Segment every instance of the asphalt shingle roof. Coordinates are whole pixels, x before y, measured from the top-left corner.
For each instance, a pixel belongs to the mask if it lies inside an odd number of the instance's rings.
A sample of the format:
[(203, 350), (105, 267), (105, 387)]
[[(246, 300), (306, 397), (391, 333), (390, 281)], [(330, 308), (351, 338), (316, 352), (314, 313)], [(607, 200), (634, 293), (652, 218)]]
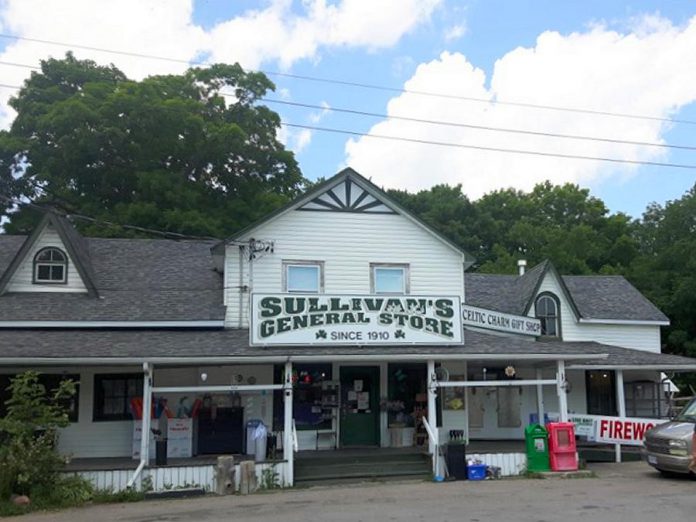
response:
[[(365, 355), (421, 355), (425, 357), (442, 355), (491, 356), (540, 355), (552, 360), (556, 356), (572, 357), (583, 354), (597, 354), (597, 360), (577, 362), (598, 366), (649, 366), (660, 365), (677, 369), (684, 367), (696, 368), (696, 359), (644, 352), (604, 345), (593, 342), (539, 342), (469, 331), (465, 332), (465, 346), (375, 346), (249, 347), (249, 331), (245, 329), (205, 330), (34, 330), (12, 329), (2, 331), (0, 338), (0, 363), (5, 359), (80, 358), (84, 364), (94, 364), (89, 361), (98, 358), (126, 358), (144, 360), (167, 358), (178, 358), (180, 363), (190, 359), (233, 357), (248, 357), (250, 362), (259, 357), (301, 357), (309, 359), (313, 356), (332, 356), (338, 360), (342, 356)], [(609, 354), (608, 360), (600, 357)]]
[[(656, 321), (669, 321), (665, 315), (622, 276), (561, 276), (563, 281), (577, 310), (583, 319)], [(534, 267), (522, 276), (472, 273), (465, 274), (466, 294), (466, 304), (513, 314), (524, 314), (527, 304), (533, 296), (540, 280), (547, 272), (549, 265), (547, 261)]]
[[(225, 315), (223, 303), (223, 277), (215, 270), (210, 249), (214, 242), (206, 241), (174, 241), (168, 240), (83, 238), (81, 255), (88, 257), (93, 279), (99, 293), (98, 299), (85, 294), (67, 293), (8, 293), (0, 296), (0, 321), (174, 321), (223, 320)], [(22, 236), (0, 235), (0, 274), (5, 271), (26, 238)]]

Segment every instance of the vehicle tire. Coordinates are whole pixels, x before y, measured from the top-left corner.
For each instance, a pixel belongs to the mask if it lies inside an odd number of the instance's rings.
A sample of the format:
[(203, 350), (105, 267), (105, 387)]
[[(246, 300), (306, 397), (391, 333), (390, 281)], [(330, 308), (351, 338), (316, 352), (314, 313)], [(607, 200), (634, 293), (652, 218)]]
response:
[(657, 470), (663, 477), (668, 478), (676, 478), (682, 476), (682, 475), (676, 472), (666, 470), (662, 469), (656, 468)]

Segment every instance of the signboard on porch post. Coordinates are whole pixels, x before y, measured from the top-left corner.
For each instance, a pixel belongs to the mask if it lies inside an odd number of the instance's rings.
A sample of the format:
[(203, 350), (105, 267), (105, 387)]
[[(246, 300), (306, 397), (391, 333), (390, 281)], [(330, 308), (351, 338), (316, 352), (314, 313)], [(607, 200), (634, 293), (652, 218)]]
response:
[(250, 343), (254, 345), (366, 345), (463, 344), (460, 296), (385, 295), (253, 294), (251, 298)]

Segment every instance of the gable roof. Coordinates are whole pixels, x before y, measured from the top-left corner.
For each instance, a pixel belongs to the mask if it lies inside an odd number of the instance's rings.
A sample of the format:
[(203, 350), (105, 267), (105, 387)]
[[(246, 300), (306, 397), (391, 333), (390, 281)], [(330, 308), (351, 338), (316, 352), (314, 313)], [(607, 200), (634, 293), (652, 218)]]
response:
[[(475, 258), (451, 240), (397, 203), (380, 188), (354, 170), (349, 167), (342, 170), (332, 177), (318, 184), (286, 205), (244, 228), (225, 240), (215, 245), (214, 252), (219, 253), (227, 242), (240, 239), (259, 227), (273, 220), (290, 211), (303, 207), (307, 210), (318, 210), (317, 206), (323, 206), (316, 201), (323, 199), (322, 195), (341, 184), (347, 182), (355, 185), (375, 199), (377, 203), (373, 205), (375, 213), (399, 213), (422, 228), (452, 249), (463, 256), (467, 267), (474, 263)], [(345, 201), (333, 201), (337, 202), (334, 208), (325, 208), (330, 211), (340, 211), (347, 212), (362, 211), (362, 208), (345, 204)], [(370, 206), (374, 202), (370, 201)]]
[[(215, 270), (210, 250), (214, 241), (177, 241), (162, 239), (138, 239), (82, 238), (83, 254), (89, 258), (95, 286), (99, 291), (99, 299), (76, 293), (10, 292), (0, 295), (0, 326), (8, 326), (12, 323), (29, 321), (38, 322), (179, 322), (214, 321), (221, 326), (225, 318), (223, 276)], [(27, 241), (26, 236), (0, 235), (0, 273), (6, 273)]]
[(465, 273), (465, 282), (466, 302), (472, 305), (517, 315), (526, 315), (530, 309), (546, 274), (552, 273), (556, 276), (569, 304), (580, 321), (634, 321), (664, 323), (668, 322), (668, 318), (653, 304), (622, 276), (560, 276), (551, 262), (546, 260), (527, 271), (523, 276), (493, 274)]
[(48, 211), (34, 230), (31, 235), (27, 237), (20, 248), (15, 254), (9, 265), (4, 271), (0, 279), (0, 296), (4, 293), (12, 277), (25, 259), (33, 246), (47, 227), (52, 226), (58, 234), (77, 270), (88, 293), (92, 297), (98, 297), (98, 292), (94, 283), (94, 274), (86, 245), (82, 237), (65, 217), (54, 212)]

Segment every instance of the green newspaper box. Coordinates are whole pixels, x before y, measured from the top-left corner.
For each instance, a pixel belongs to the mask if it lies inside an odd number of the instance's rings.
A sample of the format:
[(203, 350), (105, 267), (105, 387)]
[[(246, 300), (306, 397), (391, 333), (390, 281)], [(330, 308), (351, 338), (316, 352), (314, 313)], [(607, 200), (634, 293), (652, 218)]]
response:
[(527, 470), (531, 472), (541, 472), (550, 470), (549, 460), (548, 433), (544, 427), (538, 424), (531, 424), (525, 428), (526, 451), (527, 457)]

